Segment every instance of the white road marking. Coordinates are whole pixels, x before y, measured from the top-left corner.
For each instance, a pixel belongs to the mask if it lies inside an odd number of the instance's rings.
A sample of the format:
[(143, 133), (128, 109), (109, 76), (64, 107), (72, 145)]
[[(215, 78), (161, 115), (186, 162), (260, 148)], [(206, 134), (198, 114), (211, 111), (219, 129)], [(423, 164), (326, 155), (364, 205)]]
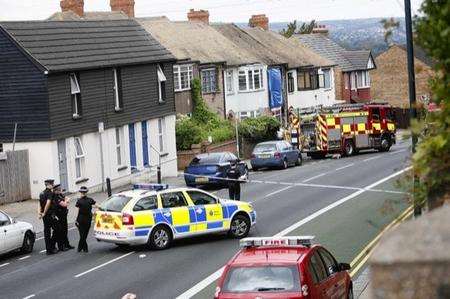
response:
[(371, 189), (366, 191), (377, 192), (387, 193), (398, 194), (410, 194), (410, 193), (402, 191), (387, 190), (381, 189)]
[(365, 162), (367, 162), (371, 160), (377, 159), (381, 157), (381, 155), (377, 156), (376, 156), (368, 158), (363, 160)]
[(102, 264), (92, 268), (84, 272), (78, 274), (73, 277), (78, 278), (84, 276), (84, 275), (96, 270), (105, 266), (112, 263), (124, 258), (136, 252), (134, 251), (127, 253), (111, 260)]
[(315, 184), (297, 183), (294, 185), (298, 186), (313, 187), (322, 188), (337, 189), (354, 190), (362, 190), (362, 188), (345, 186), (331, 185)]
[(264, 181), (265, 184), (278, 184), (278, 182), (272, 181)]
[(334, 170), (337, 171), (350, 167), (354, 165), (354, 163), (351, 163), (342, 167), (340, 167)]
[(11, 263), (3, 263), (5, 264), (0, 264), (0, 268), (1, 268), (10, 264)]
[(266, 198), (282, 192), (289, 189), (293, 187), (294, 186), (287, 186), (287, 187), (277, 190), (266, 195), (263, 197)]
[[(404, 169), (392, 174), (361, 189), (337, 201), (330, 205), (319, 210), (307, 217), (296, 223), (295, 223), (282, 231), (274, 235), (274, 237), (278, 237), (283, 236), (293, 231), (298, 228), (323, 214), (332, 209), (344, 203), (349, 200), (354, 198), (363, 193), (399, 175), (411, 169), (413, 167), (408, 167)], [(190, 298), (197, 294), (219, 278), (223, 271), (224, 267), (222, 267), (183, 293), (177, 297), (177, 299)]]
[(35, 294), (31, 294), (31, 295), (25, 297), (22, 299), (29, 299), (35, 297)]
[(322, 173), (318, 175), (311, 177), (302, 181), (304, 183), (308, 182), (317, 178), (327, 175), (329, 172), (324, 172), (326, 173)]
[(25, 256), (18, 259), (19, 260), (24, 260), (30, 258), (30, 255), (26, 256)]
[(46, 252), (45, 248), (43, 251), (42, 249), (39, 253), (41, 254)]

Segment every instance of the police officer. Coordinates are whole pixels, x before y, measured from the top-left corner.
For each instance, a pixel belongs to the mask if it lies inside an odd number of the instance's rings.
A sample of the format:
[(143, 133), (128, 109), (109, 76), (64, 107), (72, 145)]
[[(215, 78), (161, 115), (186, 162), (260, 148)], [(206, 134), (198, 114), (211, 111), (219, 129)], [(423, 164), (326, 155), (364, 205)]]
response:
[(54, 194), (52, 189), (53, 189), (54, 180), (48, 178), (45, 182), (45, 190), (40, 193), (39, 200), (39, 207), (38, 212), (39, 218), (43, 220), (44, 228), (44, 235), (46, 250), (46, 254), (49, 255), (57, 253), (55, 246), (55, 240), (54, 231), (55, 223), (54, 219), (53, 200)]
[(79, 209), (78, 214), (76, 221), (76, 226), (78, 227), (80, 238), (78, 245), (78, 252), (85, 251), (83, 252), (88, 252), (88, 246), (86, 241), (90, 228), (92, 220), (92, 208), (97, 203), (93, 199), (87, 196), (88, 188), (83, 186), (79, 189), (80, 197), (76, 203), (76, 207)]
[(58, 218), (58, 226), (57, 224), (58, 234), (57, 241), (59, 250), (65, 251), (75, 248), (70, 245), (68, 238), (68, 221), (67, 223), (68, 207), (70, 201), (68, 197), (64, 196), (63, 191), (59, 183), (53, 187), (54, 193), (54, 200), (56, 207), (56, 215)]
[(237, 161), (234, 161), (230, 163), (230, 168), (227, 173), (227, 178), (231, 180), (228, 181), (229, 196), (231, 200), (240, 200), (240, 183), (239, 179), (241, 175), (239, 169)]

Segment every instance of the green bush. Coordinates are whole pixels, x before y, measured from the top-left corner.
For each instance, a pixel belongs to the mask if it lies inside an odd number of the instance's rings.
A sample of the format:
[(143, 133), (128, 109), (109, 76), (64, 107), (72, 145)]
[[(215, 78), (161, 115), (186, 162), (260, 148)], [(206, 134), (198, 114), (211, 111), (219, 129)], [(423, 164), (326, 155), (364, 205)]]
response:
[(202, 142), (202, 129), (190, 118), (183, 118), (176, 121), (176, 145), (178, 150), (186, 150), (190, 149), (192, 144), (196, 144)]
[(256, 118), (248, 118), (240, 122), (238, 129), (241, 136), (251, 142), (256, 143), (276, 139), (277, 135), (277, 131), (279, 130), (281, 124), (277, 118), (270, 116), (263, 116)]

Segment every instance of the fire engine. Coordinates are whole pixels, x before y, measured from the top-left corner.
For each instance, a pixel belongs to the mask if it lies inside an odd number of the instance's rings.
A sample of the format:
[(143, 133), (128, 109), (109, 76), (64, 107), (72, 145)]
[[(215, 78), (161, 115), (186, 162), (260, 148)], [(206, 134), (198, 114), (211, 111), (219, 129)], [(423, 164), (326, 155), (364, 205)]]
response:
[(395, 136), (396, 130), (393, 118), (392, 108), (388, 103), (371, 102), (362, 104), (338, 104), (328, 107), (317, 106), (317, 107), (305, 108), (299, 111), (297, 116), (291, 109), (289, 120), (290, 120), (289, 129), (290, 141), (298, 146), (301, 150), (314, 159), (325, 157), (328, 154), (340, 153), (346, 156), (350, 156), (364, 149), (376, 149), (380, 151), (389, 151), (390, 147), (395, 143)]

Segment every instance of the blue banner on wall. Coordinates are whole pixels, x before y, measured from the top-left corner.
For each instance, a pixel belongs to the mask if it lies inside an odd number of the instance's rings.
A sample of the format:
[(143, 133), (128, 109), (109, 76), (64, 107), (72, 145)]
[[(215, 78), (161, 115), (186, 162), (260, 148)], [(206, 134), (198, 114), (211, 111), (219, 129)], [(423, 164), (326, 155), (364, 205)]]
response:
[(282, 81), (281, 73), (280, 69), (276, 68), (273, 68), (268, 70), (268, 74), (269, 94), (269, 106), (271, 109), (275, 108), (279, 108), (282, 106), (283, 102)]

